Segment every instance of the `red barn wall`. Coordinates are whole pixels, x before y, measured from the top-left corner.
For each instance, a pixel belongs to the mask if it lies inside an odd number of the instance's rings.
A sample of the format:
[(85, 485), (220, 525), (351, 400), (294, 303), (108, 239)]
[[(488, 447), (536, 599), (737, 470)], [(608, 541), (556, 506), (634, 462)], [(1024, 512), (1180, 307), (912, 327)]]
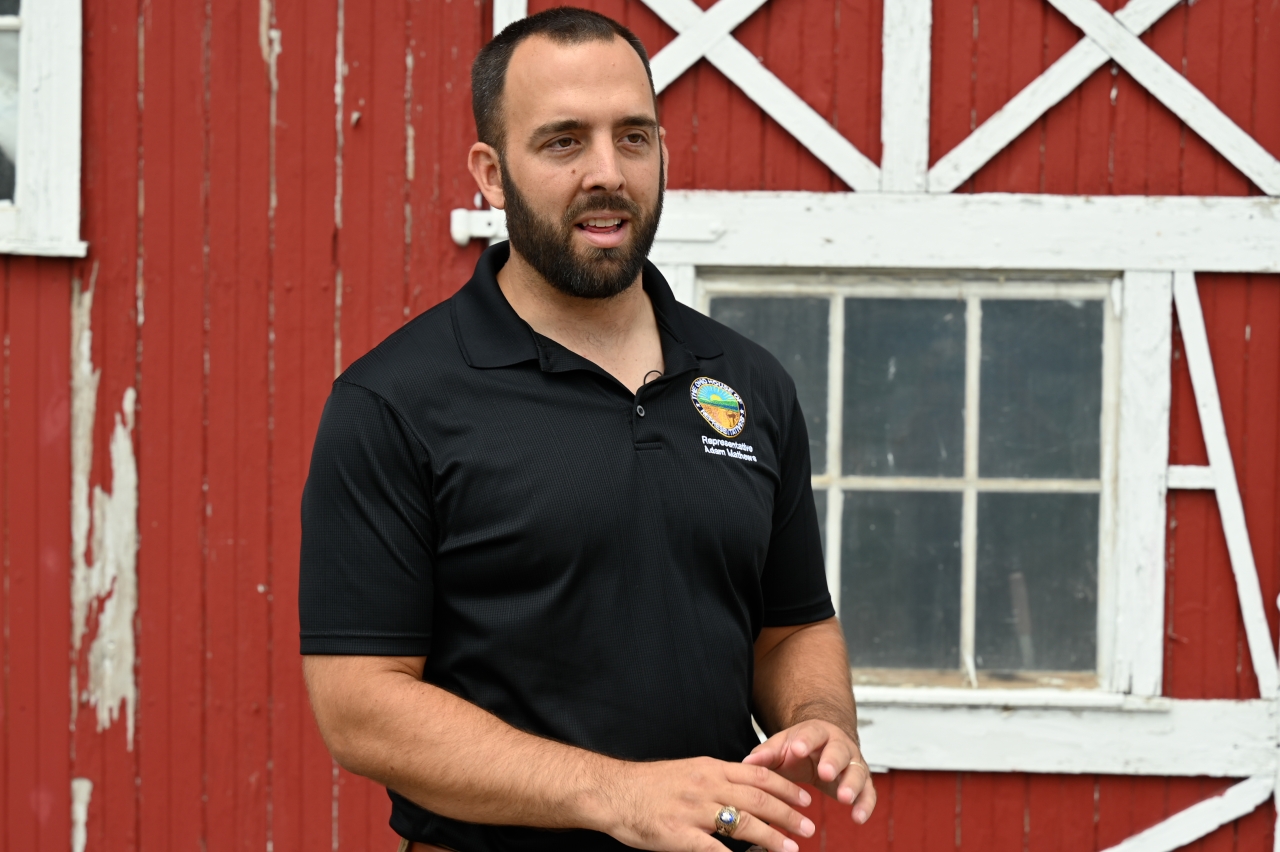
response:
[[(277, 52), (254, 4), (224, 0), (85, 0), (84, 228), (91, 252), (83, 261), (6, 258), (0, 266), (3, 283), (4, 726), (0, 741), (0, 850), (63, 850), (69, 845), (71, 777), (92, 779), (88, 850), (394, 849), (384, 792), (335, 768), (317, 736), (300, 679), (295, 598), (299, 498), (317, 418), (334, 374), (403, 322), (450, 294), (467, 278), (480, 246), (459, 249), (448, 238), (449, 209), (474, 203), (462, 157), (472, 138), (467, 67), (492, 26), (486, 0), (261, 0), (279, 37)], [(877, 777), (882, 804), (868, 827), (854, 829), (840, 807), (822, 804), (815, 849), (1100, 850), (1227, 785), (1223, 780), (894, 772)], [(70, 315), (73, 289), (93, 288), (92, 359), (100, 371), (91, 484), (113, 490), (108, 444), (126, 388), (135, 388), (140, 533), (136, 734), (130, 749), (123, 718), (100, 733), (93, 708), (67, 697), (71, 668), (85, 684), (88, 662), (70, 644)], [(1258, 191), (1121, 71), (1107, 65), (965, 184), (963, 191), (1242, 195)], [(1280, 288), (1275, 276), (1201, 275), (1200, 287), (1227, 423), (1266, 602), (1280, 592)], [(881, 3), (872, 0), (772, 0), (736, 32), (743, 44), (872, 159), (879, 159)], [(935, 0), (931, 155), (936, 160), (1080, 38), (1043, 0)], [(1257, 697), (1221, 529), (1211, 496), (1171, 493), (1165, 693), (1182, 698)], [(674, 188), (844, 190), (843, 184), (704, 61), (662, 95)], [(1280, 8), (1268, 0), (1207, 0), (1179, 6), (1143, 39), (1271, 151), (1280, 156)], [(1189, 380), (1175, 341), (1172, 462), (1205, 462)], [(1275, 815), (1269, 805), (1193, 845), (1205, 849), (1270, 850)], [(674, 34), (636, 0), (596, 0), (587, 4), (629, 23), (655, 53)]]

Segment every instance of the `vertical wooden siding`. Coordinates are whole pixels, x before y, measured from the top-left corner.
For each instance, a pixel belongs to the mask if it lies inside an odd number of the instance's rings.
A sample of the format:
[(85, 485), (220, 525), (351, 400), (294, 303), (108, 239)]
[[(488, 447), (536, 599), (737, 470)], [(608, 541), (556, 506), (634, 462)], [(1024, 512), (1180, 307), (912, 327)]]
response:
[[(0, 740), (0, 821), (5, 851), (67, 848), (71, 776), (92, 779), (88, 849), (394, 849), (382, 790), (336, 770), (314, 730), (298, 670), (296, 606), (297, 507), (316, 421), (334, 373), (411, 316), (451, 294), (468, 276), (479, 246), (459, 249), (448, 240), (448, 210), (471, 204), (474, 190), (461, 162), (471, 138), (467, 66), (490, 27), (484, 0), (266, 0), (265, 30), (256, 4), (224, 0), (85, 0), (85, 262), (8, 259), (4, 265), (4, 736)], [(134, 440), (140, 473), (137, 737), (129, 750), (123, 719), (100, 733), (90, 707), (67, 708), (67, 664), (86, 682), (86, 655), (69, 656), (69, 404), (71, 288), (93, 284), (93, 363), (101, 369), (91, 483), (112, 491), (108, 441), (127, 388), (140, 394)], [(871, 825), (855, 830), (839, 806), (819, 804), (820, 836), (805, 849), (1101, 849), (1222, 788), (1219, 780), (897, 772), (879, 777), (882, 805)], [(1239, 194), (1257, 191), (1122, 73), (1105, 67), (966, 184), (965, 191)], [(1279, 591), (1280, 293), (1275, 276), (1203, 276), (1200, 289), (1266, 601)], [(872, 0), (772, 0), (737, 31), (744, 44), (870, 157), (879, 159), (881, 4)], [(1039, 0), (936, 0), (932, 151), (934, 161), (1076, 41), (1078, 33)], [(662, 97), (674, 188), (844, 190), (836, 178), (706, 63), (699, 63)], [(1256, 696), (1216, 510), (1201, 493), (1172, 494), (1166, 692), (1179, 698)], [(1178, 7), (1145, 38), (1270, 150), (1280, 154), (1280, 11), (1267, 0), (1208, 0)], [(1176, 354), (1172, 461), (1204, 461), (1186, 372)], [(1267, 807), (1194, 845), (1204, 849), (1269, 849), (1274, 816)], [(674, 34), (636, 0), (596, 0), (587, 4), (629, 23), (656, 53)]]

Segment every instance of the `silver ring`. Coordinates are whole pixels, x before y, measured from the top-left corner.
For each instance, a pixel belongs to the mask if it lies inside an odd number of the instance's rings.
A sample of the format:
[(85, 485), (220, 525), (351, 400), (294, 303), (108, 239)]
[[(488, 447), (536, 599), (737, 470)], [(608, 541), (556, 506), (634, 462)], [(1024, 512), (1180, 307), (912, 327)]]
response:
[(720, 808), (715, 817), (715, 832), (723, 836), (731, 837), (741, 822), (741, 814), (734, 806), (725, 806)]

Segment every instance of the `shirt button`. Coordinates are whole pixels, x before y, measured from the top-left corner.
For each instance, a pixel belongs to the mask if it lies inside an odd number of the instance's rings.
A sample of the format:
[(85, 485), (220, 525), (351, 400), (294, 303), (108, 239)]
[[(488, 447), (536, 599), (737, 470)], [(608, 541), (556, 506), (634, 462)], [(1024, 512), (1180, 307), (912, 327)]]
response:
[(639, 417), (645, 417), (645, 408), (641, 405), (637, 405), (635, 410)]

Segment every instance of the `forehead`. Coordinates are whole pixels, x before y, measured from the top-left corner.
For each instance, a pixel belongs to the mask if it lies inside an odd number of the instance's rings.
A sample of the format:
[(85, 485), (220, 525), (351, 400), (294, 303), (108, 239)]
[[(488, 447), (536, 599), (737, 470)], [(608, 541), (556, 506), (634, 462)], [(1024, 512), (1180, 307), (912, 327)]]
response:
[(642, 61), (630, 44), (620, 38), (604, 41), (594, 40), (576, 44), (561, 44), (541, 36), (533, 36), (518, 45), (509, 63), (504, 90), (504, 110), (508, 135), (514, 142), (545, 123), (571, 119), (591, 124), (610, 124), (618, 118), (637, 115), (656, 117), (648, 79)]

